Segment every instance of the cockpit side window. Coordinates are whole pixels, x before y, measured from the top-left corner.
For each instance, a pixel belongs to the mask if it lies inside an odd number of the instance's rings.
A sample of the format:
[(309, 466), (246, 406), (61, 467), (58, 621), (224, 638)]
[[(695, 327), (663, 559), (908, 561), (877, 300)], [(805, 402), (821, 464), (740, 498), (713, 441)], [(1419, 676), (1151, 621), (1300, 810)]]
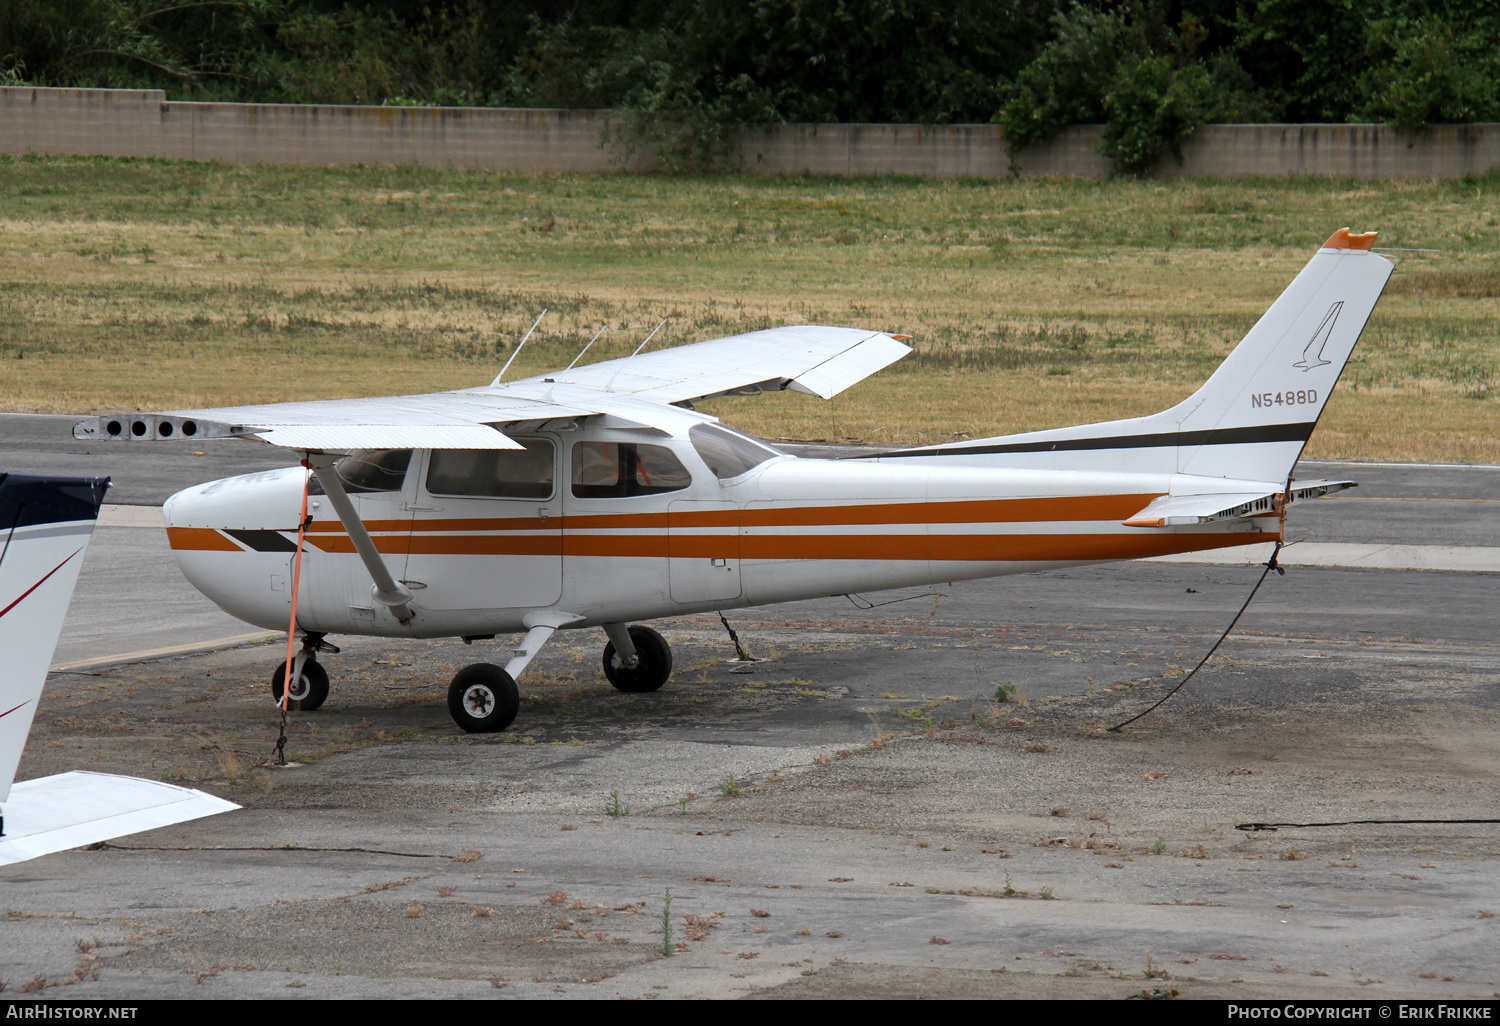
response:
[[(386, 449), (382, 450), (357, 450), (337, 462), (336, 471), (347, 493), (389, 492), (401, 490), (412, 456), (411, 449)], [(309, 494), (323, 494), (324, 490), (315, 477), (309, 484)]]
[(524, 449), (432, 450), (426, 480), (428, 493), (435, 495), (469, 496), (495, 498), (547, 499), (553, 495), (555, 472), (555, 445), (549, 439), (516, 439)]
[(742, 433), (717, 424), (698, 424), (690, 429), (689, 438), (696, 451), (718, 479), (725, 480), (740, 476), (770, 459), (787, 454), (767, 444)]
[(685, 489), (691, 485), (691, 475), (674, 453), (666, 447), (642, 443), (585, 441), (574, 444), (572, 451), (572, 495), (585, 498), (611, 498), (659, 494)]

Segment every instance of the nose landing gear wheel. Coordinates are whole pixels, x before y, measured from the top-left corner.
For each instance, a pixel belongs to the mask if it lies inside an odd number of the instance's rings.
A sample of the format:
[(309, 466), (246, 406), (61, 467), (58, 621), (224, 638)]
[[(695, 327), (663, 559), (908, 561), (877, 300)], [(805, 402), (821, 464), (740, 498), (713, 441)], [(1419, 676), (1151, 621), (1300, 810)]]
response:
[[(301, 673), (288, 698), (288, 710), (314, 711), (324, 704), (329, 694), (329, 680), (326, 670), (314, 660), (307, 658), (302, 667)], [(277, 704), (281, 701), (285, 683), (286, 665), (279, 662), (272, 676), (271, 689)]]
[(628, 630), (639, 660), (635, 667), (627, 667), (617, 655), (613, 642), (607, 643), (603, 655), (603, 672), (615, 689), (629, 693), (644, 693), (657, 691), (666, 681), (672, 672), (673, 664), (670, 647), (660, 633), (647, 626), (630, 626)]
[(448, 707), (454, 722), (466, 732), (481, 733), (502, 731), (514, 721), (519, 709), (519, 692), (515, 681), (500, 666), (480, 662), (461, 669), (451, 683), (448, 693)]

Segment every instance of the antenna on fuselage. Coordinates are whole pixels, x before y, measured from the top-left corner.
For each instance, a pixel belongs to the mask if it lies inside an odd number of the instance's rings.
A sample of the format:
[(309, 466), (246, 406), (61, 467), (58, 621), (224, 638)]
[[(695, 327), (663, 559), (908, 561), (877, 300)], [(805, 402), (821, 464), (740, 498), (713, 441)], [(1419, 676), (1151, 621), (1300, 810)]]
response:
[(645, 347), (666, 322), (666, 317), (662, 320), (634, 351), (625, 360), (621, 361), (621, 366), (615, 371), (606, 387), (608, 389), (612, 389), (613, 382), (628, 361), (644, 349)]
[(500, 384), (506, 372), (511, 364), (516, 358), (527, 341), (547, 312), (545, 307), (531, 327), (523, 337), (492, 383), (492, 387)]
[(585, 346), (569, 365), (565, 368), (565, 372), (573, 368), (588, 350), (607, 328), (607, 324), (600, 328), (596, 334)]

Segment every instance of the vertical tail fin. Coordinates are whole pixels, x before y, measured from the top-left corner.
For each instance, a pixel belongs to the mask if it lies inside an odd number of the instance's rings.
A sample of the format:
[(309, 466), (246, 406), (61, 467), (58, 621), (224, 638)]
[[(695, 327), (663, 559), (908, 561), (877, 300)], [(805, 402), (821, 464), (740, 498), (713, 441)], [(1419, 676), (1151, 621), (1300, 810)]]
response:
[(139, 778), (75, 771), (13, 783), (82, 562), (109, 481), (106, 477), (0, 474), (0, 660), (0, 802), (5, 803), (0, 822), (0, 866), (107, 839), (235, 809), (235, 804), (195, 790)]
[(0, 474), (0, 651), (5, 665), (0, 668), (0, 803), (8, 797), (90, 537), (109, 482), (109, 478)]
[(1172, 474), (1278, 483), (1285, 482), (1308, 439), (1395, 265), (1371, 250), (1376, 233), (1352, 234), (1346, 227), (1334, 233), (1200, 389), (1177, 406), (1150, 416), (883, 453), (882, 458), (929, 457), (969, 465)]
[(1336, 231), (1204, 385), (1187, 401), (1159, 416), (1178, 419), (1181, 437), (1177, 469), (1184, 474), (1284, 481), (1313, 430), (1393, 270), (1393, 263), (1370, 250), (1377, 233), (1354, 235), (1347, 228)]

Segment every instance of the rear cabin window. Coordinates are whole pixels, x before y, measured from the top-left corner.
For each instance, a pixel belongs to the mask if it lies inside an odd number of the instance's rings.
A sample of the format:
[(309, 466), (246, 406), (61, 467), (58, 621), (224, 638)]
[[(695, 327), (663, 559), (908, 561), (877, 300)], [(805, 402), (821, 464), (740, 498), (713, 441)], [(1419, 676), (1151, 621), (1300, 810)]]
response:
[(583, 498), (611, 498), (660, 494), (685, 489), (691, 484), (691, 475), (674, 453), (666, 447), (641, 443), (619, 442), (577, 442), (572, 448), (572, 495)]
[[(338, 461), (336, 471), (347, 493), (389, 492), (401, 490), (412, 456), (411, 449), (358, 450)], [(325, 494), (321, 484), (315, 478), (309, 485), (309, 494)]]
[(434, 495), (532, 499), (549, 499), (554, 492), (555, 470), (555, 445), (548, 439), (515, 439), (526, 448), (519, 450), (497, 449), (469, 450), (432, 449), (427, 476), (427, 491)]
[(740, 476), (770, 459), (787, 454), (750, 436), (719, 425), (701, 423), (691, 428), (689, 436), (694, 449), (718, 479), (725, 480)]

